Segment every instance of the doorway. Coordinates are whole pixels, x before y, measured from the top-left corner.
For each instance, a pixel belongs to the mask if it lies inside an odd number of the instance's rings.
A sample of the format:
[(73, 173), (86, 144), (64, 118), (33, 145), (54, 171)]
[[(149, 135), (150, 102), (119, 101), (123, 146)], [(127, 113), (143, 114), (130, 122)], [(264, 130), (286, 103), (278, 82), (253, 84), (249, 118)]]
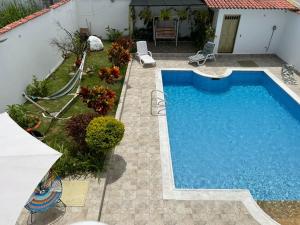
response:
[(232, 53), (234, 48), (236, 37), (237, 32), (239, 24), (240, 19), (240, 15), (225, 15), (224, 18), (222, 26), (221, 34), (220, 39), (218, 51), (220, 53)]

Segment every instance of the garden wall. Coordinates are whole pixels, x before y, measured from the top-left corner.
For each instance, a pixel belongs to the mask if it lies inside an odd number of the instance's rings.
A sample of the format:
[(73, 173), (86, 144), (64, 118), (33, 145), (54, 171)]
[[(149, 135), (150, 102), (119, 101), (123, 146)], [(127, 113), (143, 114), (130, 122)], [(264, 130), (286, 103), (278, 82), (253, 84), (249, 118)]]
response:
[(78, 29), (76, 18), (76, 5), (74, 1), (66, 1), (59, 4), (53, 5), (50, 9), (46, 9), (29, 16), (22, 20), (9, 25), (1, 29), (0, 30), (0, 40), (8, 39), (0, 44), (0, 63), (1, 67), (0, 78), (0, 112), (3, 112), (8, 104), (21, 103), (25, 100), (21, 95), (25, 88), (31, 81), (34, 74), (40, 79), (51, 73), (62, 61), (61, 55), (56, 48), (50, 45), (52, 39), (63, 35), (56, 23), (58, 21), (66, 28), (71, 31), (74, 31)]
[(276, 52), (278, 56), (290, 64), (291, 64), (295, 65), (298, 71), (300, 71), (300, 14), (291, 12), (289, 12), (287, 16), (288, 22), (285, 27), (277, 52)]
[[(270, 54), (277, 53), (278, 48), (282, 39), (282, 36), (285, 30), (285, 26), (287, 22), (288, 11), (282, 10), (245, 10), (239, 9), (237, 10), (219, 10), (217, 21), (216, 32), (216, 36), (215, 40), (216, 46), (215, 51), (219, 50), (218, 49), (223, 21), (224, 15), (241, 15), (240, 21), (238, 29), (234, 48), (233, 53), (238, 54)], [(272, 34), (272, 28), (275, 24), (277, 28), (274, 33), (271, 43), (270, 47), (267, 52), (267, 47), (269, 43), (270, 38)]]
[(84, 28), (91, 28), (91, 34), (100, 36), (107, 39), (105, 29), (108, 25), (113, 28), (121, 30), (128, 29), (129, 19), (129, 5), (132, 0), (76, 0), (77, 10), (77, 20), (79, 27)]

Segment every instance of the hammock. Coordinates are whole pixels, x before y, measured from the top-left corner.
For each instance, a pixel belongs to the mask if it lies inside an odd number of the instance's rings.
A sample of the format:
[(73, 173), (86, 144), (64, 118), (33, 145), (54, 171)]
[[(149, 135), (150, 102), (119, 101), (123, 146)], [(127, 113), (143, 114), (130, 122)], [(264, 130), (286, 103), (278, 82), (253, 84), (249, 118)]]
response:
[(54, 100), (64, 96), (68, 94), (73, 90), (76, 85), (76, 84), (80, 83), (82, 76), (83, 68), (86, 56), (86, 52), (84, 52), (84, 53), (81, 64), (79, 68), (76, 72), (75, 74), (64, 87), (51, 95), (46, 97), (30, 96), (26, 95), (26, 93), (23, 93), (23, 95), (32, 99), (33, 100)]
[[(84, 53), (81, 64), (79, 68), (75, 74), (70, 80), (63, 88), (58, 91), (47, 97), (42, 97), (28, 96), (24, 91), (23, 94), (24, 98), (25, 98), (37, 107), (41, 109), (44, 113), (43, 112), (43, 116), (47, 118), (53, 118), (58, 119), (58, 118), (69, 106), (76, 98), (80, 89), (80, 82), (82, 78), (83, 69), (85, 64), (86, 52), (84, 52)], [(60, 111), (52, 113), (48, 111), (43, 107), (36, 102), (34, 101), (39, 99), (48, 100), (54, 100), (58, 98), (62, 97), (68, 94), (73, 90), (77, 83), (79, 84), (79, 85), (75, 94), (74, 93), (74, 97), (65, 104)], [(49, 115), (47, 116), (44, 114), (45, 113)]]

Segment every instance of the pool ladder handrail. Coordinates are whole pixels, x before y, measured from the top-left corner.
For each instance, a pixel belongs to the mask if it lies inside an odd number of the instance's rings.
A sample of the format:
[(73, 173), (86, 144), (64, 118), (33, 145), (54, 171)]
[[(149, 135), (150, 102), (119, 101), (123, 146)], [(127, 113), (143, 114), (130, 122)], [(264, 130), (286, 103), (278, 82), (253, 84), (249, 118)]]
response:
[[(150, 109), (152, 117), (153, 116), (165, 116), (166, 114), (161, 112), (166, 111), (166, 101), (165, 99), (158, 96), (157, 95), (159, 93), (163, 95), (164, 96), (166, 96), (167, 95), (163, 92), (159, 90), (156, 89), (151, 91), (151, 109)], [(157, 109), (156, 113), (155, 111), (154, 113), (153, 110), (154, 105)], [(155, 92), (156, 94), (156, 96), (154, 96), (154, 94)], [(161, 107), (163, 108), (160, 108)]]

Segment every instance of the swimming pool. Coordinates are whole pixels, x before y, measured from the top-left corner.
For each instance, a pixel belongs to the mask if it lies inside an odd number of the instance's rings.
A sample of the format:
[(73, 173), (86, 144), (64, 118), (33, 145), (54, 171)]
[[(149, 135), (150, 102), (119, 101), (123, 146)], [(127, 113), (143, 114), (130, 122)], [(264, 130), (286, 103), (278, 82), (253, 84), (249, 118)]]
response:
[(165, 95), (169, 141), (175, 187), (179, 189), (249, 189), (254, 198), (260, 200), (300, 200), (300, 108), (298, 103), (292, 98), (268, 76), (264, 72), (256, 71), (234, 71), (230, 76), (220, 79), (214, 79), (198, 75), (191, 71), (171, 71), (167, 70), (162, 72), (163, 87)]

